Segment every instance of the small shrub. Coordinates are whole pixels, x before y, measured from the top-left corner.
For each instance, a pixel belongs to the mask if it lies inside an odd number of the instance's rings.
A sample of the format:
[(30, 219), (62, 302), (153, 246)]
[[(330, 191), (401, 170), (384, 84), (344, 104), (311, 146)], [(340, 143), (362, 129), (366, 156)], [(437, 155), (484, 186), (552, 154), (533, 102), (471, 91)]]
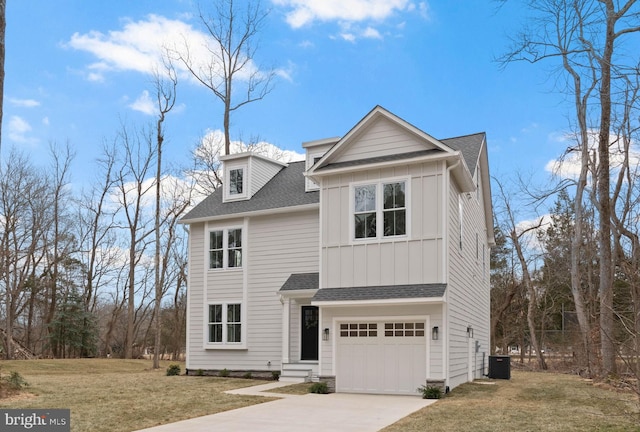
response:
[(327, 383), (323, 382), (316, 382), (318, 383), (314, 383), (309, 389), (310, 394), (311, 393), (322, 394), (327, 394), (329, 393)]
[(219, 371), (219, 376), (222, 377), (229, 377), (230, 373), (225, 367), (223, 370)]
[(20, 373), (13, 371), (7, 376), (2, 376), (0, 379), (0, 388), (4, 387), (6, 389), (17, 391), (21, 390), (25, 387), (30, 386)]
[(440, 399), (442, 396), (442, 392), (440, 388), (439, 387), (431, 386), (425, 386), (423, 385), (416, 390), (422, 394), (423, 399)]
[(198, 376), (204, 376), (204, 372), (203, 369), (197, 369), (195, 375)]
[(251, 379), (252, 377), (252, 373), (250, 372), (246, 372), (243, 376), (243, 378), (247, 379)]
[(181, 369), (179, 365), (177, 364), (170, 364), (166, 371), (166, 375), (169, 376), (173, 376), (180, 375), (181, 371)]
[(272, 379), (275, 381), (279, 381), (280, 376), (281, 372), (279, 371), (272, 371)]

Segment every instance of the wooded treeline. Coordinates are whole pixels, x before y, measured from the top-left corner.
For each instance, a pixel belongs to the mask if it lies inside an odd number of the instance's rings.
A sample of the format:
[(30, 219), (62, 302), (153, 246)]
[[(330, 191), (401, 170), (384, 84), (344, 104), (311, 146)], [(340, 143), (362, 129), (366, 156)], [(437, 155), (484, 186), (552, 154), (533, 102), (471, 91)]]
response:
[[(4, 331), (2, 353), (5, 358), (12, 358), (16, 352), (13, 340), (37, 356), (68, 357), (107, 355), (137, 357), (145, 349), (153, 346), (154, 330), (151, 326), (154, 319), (153, 303), (155, 295), (154, 270), (154, 163), (157, 153), (153, 134), (141, 130), (131, 131), (124, 126), (113, 142), (105, 146), (99, 161), (84, 170), (92, 177), (81, 190), (74, 189), (70, 183), (73, 154), (69, 146), (50, 146), (49, 167), (37, 166), (25, 155), (13, 150), (6, 155), (0, 167), (0, 211), (2, 215), (0, 237), (0, 282), (2, 326)], [(162, 351), (176, 357), (183, 351), (185, 332), (186, 248), (187, 232), (177, 222), (191, 204), (191, 185), (165, 172), (163, 176), (160, 232), (160, 246), (165, 274), (162, 285)]]
[[(517, 194), (509, 193), (504, 180), (497, 181), (496, 205), (499, 247), (494, 250), (493, 315), (494, 339), (497, 345), (518, 344), (531, 345), (540, 368), (547, 368), (543, 352), (551, 343), (552, 335), (573, 335), (563, 345), (575, 354), (581, 369), (588, 375), (612, 376), (623, 371), (638, 375), (637, 357), (640, 352), (640, 252), (638, 162), (640, 67), (639, 45), (640, 7), (636, 0), (523, 0), (532, 16), (520, 34), (514, 35), (512, 49), (500, 60), (506, 65), (519, 60), (553, 67), (555, 88), (566, 95), (568, 124), (566, 152), (556, 167), (557, 183), (547, 191), (534, 191), (523, 185)], [(556, 201), (549, 210), (551, 217), (526, 226), (518, 222), (518, 209), (540, 205), (551, 198)]]

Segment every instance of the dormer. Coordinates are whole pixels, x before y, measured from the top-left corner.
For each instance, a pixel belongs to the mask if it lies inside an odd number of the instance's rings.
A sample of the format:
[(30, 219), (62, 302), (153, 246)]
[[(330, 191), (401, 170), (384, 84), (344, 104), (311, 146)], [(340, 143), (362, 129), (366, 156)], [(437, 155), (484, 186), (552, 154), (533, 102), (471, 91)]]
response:
[[(314, 164), (320, 160), (326, 153), (330, 149), (340, 140), (340, 137), (333, 137), (324, 139), (311, 141), (302, 143), (302, 147), (306, 150), (306, 163), (305, 168), (307, 171), (312, 168)], [(311, 179), (307, 177), (305, 181), (305, 188), (306, 192), (319, 190), (319, 185)]]
[(250, 152), (244, 152), (230, 155), (221, 156), (220, 159), (223, 163), (223, 202), (229, 202), (245, 200), (249, 200), (256, 193), (283, 168), (287, 166), (287, 164)]

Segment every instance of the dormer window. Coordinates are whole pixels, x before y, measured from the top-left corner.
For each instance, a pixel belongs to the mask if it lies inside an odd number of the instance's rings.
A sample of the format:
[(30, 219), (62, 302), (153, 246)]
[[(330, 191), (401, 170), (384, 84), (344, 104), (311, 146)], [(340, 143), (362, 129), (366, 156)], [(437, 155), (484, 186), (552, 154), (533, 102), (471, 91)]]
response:
[(225, 201), (231, 201), (247, 199), (249, 198), (248, 192), (249, 188), (248, 179), (248, 164), (240, 164), (236, 162), (225, 167), (224, 178), (224, 193)]
[(231, 169), (229, 172), (229, 195), (243, 195), (243, 185), (244, 171), (241, 167), (236, 169)]

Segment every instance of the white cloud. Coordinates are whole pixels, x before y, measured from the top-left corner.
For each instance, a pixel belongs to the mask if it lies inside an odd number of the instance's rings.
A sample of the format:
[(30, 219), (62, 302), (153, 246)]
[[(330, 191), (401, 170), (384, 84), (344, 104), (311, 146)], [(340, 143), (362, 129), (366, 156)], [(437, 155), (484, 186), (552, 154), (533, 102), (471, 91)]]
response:
[(32, 99), (25, 99), (9, 98), (9, 101), (12, 105), (20, 107), (31, 108), (35, 107), (40, 106), (40, 102)]
[(520, 237), (521, 244), (527, 249), (533, 251), (540, 252), (544, 249), (538, 237), (538, 234), (543, 232), (552, 225), (551, 214), (545, 214), (533, 219), (520, 221), (516, 225), (516, 232)]
[[(242, 141), (234, 140), (231, 143), (231, 153), (238, 153), (250, 151), (286, 163), (296, 161), (301, 161), (305, 159), (305, 155), (291, 150), (285, 150), (265, 141), (260, 141), (252, 144), (248, 144)], [(202, 139), (198, 147), (195, 151), (196, 154), (219, 155), (224, 155), (224, 131), (217, 129), (212, 131), (208, 131)]]
[[(554, 175), (564, 179), (578, 179), (581, 169), (581, 154), (575, 143), (575, 136), (568, 134), (562, 135), (554, 135), (554, 139), (566, 147), (572, 147), (573, 150), (561, 157), (548, 161), (545, 166), (545, 170)], [(614, 135), (610, 135), (610, 165), (612, 173), (616, 173), (624, 161), (624, 153), (621, 147), (621, 139)], [(629, 162), (632, 167), (636, 167), (640, 166), (640, 150), (636, 143), (632, 143), (629, 152)], [(597, 150), (598, 130), (591, 130), (589, 133), (589, 141), (590, 157), (597, 159)]]
[(88, 66), (87, 78), (93, 81), (99, 81), (104, 79), (104, 73), (111, 70), (119, 71), (130, 70), (145, 73), (153, 73), (157, 65), (161, 64), (162, 48), (197, 33), (186, 23), (156, 15), (149, 15), (147, 20), (133, 21), (126, 22), (122, 30), (110, 31), (106, 34), (96, 31), (91, 31), (84, 34), (74, 33), (66, 46), (78, 50), (85, 51), (94, 55), (99, 60)]
[(362, 36), (365, 38), (378, 39), (382, 39), (382, 37), (378, 30), (375, 29), (371, 27), (368, 27), (363, 31)]
[[(163, 70), (162, 61), (164, 53), (168, 50), (172, 52), (172, 56), (182, 53), (186, 57), (186, 48), (190, 49), (188, 55), (195, 70), (208, 70), (213, 58), (212, 54), (218, 47), (209, 43), (208, 35), (194, 28), (187, 22), (169, 19), (163, 16), (151, 14), (143, 20), (126, 22), (121, 30), (112, 30), (106, 33), (92, 31), (82, 34), (75, 32), (65, 46), (70, 48), (91, 53), (97, 60), (86, 67), (85, 78), (90, 81), (103, 82), (107, 73), (121, 71), (132, 71), (151, 75), (158, 70)], [(248, 61), (243, 70), (235, 76), (241, 80), (260, 72), (252, 61)], [(180, 78), (189, 81), (196, 81), (180, 61), (174, 61), (174, 66), (178, 72)], [(222, 70), (221, 66), (217, 64), (218, 70)]]
[(27, 121), (22, 118), (18, 116), (10, 116), (7, 126), (7, 130), (9, 139), (17, 143), (30, 144), (37, 142), (35, 138), (28, 137), (27, 135), (32, 129), (31, 125)]
[(42, 124), (45, 126), (49, 126), (50, 125), (50, 121), (48, 117), (44, 117), (42, 120)]
[(148, 115), (154, 115), (156, 111), (156, 107), (147, 90), (144, 90), (140, 96), (132, 103), (128, 106), (133, 110), (141, 112)]
[(286, 21), (292, 28), (299, 28), (310, 24), (316, 21), (342, 21), (359, 22), (369, 20), (381, 21), (389, 17), (395, 12), (409, 10), (413, 4), (408, 0), (272, 0), (277, 5), (291, 10), (286, 14)]

